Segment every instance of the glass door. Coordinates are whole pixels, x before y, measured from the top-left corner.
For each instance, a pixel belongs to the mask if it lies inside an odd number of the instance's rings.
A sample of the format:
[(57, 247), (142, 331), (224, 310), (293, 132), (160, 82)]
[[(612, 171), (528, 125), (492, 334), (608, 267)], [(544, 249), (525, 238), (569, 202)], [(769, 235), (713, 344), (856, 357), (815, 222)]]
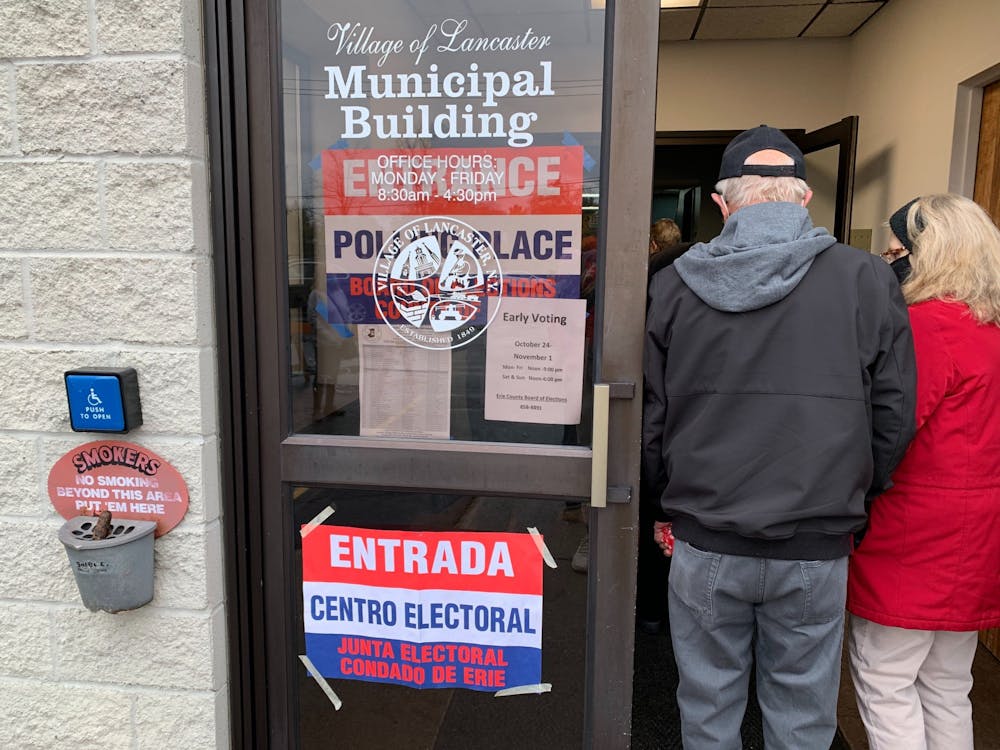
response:
[(263, 650), (263, 683), (249, 692), (265, 713), (267, 746), (305, 748), (627, 747), (630, 715), (643, 319), (655, 80), (657, 9), (570, 0), (495, 3), (447, 0), (264, 0), (248, 3), (247, 41), (253, 266), (254, 399), (259, 461), (249, 482), (259, 482), (259, 590), (251, 585), (251, 625)]

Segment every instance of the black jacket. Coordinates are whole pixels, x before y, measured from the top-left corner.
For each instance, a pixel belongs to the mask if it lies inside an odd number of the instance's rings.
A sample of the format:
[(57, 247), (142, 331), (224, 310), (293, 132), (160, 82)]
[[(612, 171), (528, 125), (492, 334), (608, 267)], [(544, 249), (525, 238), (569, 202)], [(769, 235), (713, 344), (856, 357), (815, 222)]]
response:
[(663, 517), (673, 519), (676, 537), (712, 551), (790, 559), (829, 559), (849, 554), (851, 533), (862, 528), (866, 519), (865, 500), (891, 486), (889, 475), (902, 456), (914, 430), (915, 368), (907, 310), (891, 268), (878, 257), (838, 243), (817, 255), (802, 280), (786, 297), (768, 306), (746, 312), (721, 312), (704, 303), (670, 266), (656, 274), (651, 283), (645, 347), (644, 478), (660, 500)]

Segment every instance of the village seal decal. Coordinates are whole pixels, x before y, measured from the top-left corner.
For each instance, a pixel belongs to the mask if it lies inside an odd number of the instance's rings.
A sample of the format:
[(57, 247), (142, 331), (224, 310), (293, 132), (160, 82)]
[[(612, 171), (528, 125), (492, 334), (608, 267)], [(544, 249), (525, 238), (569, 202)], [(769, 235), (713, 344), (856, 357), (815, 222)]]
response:
[(381, 318), (400, 338), (416, 346), (427, 349), (454, 349), (469, 343), (486, 330), (500, 307), (496, 303), (490, 312), (487, 303), (488, 297), (500, 297), (502, 293), (502, 273), (492, 246), (484, 236), (465, 222), (451, 217), (430, 216), (415, 219), (398, 228), (383, 245), (376, 259), (373, 276), (375, 305)]

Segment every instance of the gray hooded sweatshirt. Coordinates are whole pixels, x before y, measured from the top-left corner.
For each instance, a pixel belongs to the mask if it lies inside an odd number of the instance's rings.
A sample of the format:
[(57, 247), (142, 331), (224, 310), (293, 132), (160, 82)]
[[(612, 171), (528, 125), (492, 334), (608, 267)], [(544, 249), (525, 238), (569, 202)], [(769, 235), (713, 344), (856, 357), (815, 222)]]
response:
[(796, 287), (809, 269), (814, 257), (837, 242), (824, 228), (814, 228), (806, 207), (788, 202), (769, 202), (744, 207), (733, 213), (727, 221), (720, 235), (709, 242), (695, 244), (673, 264), (683, 281), (700, 299), (713, 308), (725, 312), (744, 312), (761, 308), (783, 299)]

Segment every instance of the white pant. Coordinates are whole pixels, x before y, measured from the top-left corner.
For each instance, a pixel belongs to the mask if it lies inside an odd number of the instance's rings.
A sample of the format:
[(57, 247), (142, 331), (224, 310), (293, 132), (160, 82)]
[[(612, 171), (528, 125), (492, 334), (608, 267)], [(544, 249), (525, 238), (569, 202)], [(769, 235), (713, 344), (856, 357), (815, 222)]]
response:
[(973, 750), (972, 712), (969, 694), (973, 683), (971, 669), (978, 641), (977, 632), (923, 631), (884, 626), (852, 615), (848, 642), (850, 665), (859, 711), (866, 729), (871, 750)]

